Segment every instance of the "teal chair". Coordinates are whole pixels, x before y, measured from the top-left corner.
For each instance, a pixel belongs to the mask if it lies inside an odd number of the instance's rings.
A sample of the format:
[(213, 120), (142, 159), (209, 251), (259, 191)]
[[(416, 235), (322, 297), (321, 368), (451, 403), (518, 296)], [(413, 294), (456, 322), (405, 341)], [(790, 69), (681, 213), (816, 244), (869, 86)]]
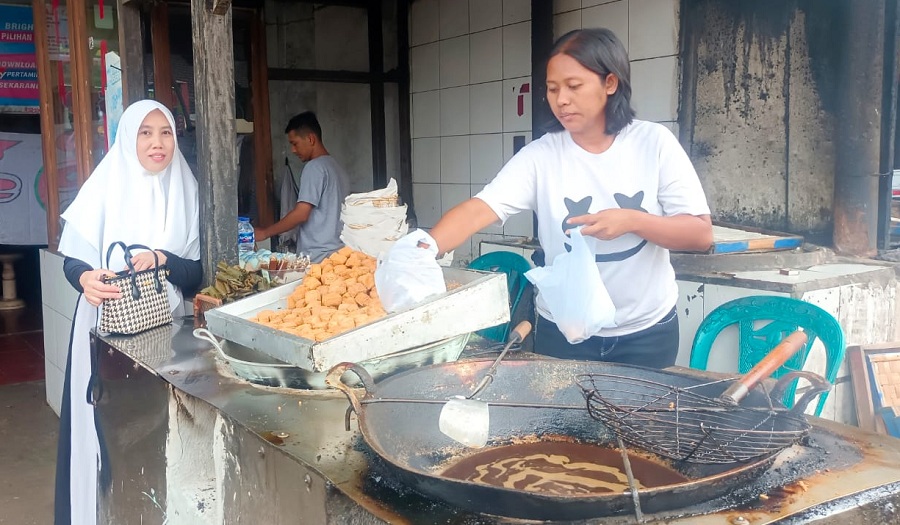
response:
[[(499, 251), (485, 254), (475, 259), (467, 267), (471, 269), (495, 272), (502, 272), (506, 274), (509, 294), (510, 316), (514, 314), (528, 282), (524, 275), (531, 267), (528, 261), (520, 255), (511, 252)], [(483, 337), (496, 341), (505, 342), (510, 329), (510, 323), (506, 323), (475, 332)]]
[[(739, 331), (739, 373), (746, 373), (785, 337), (799, 328), (803, 328), (809, 338), (807, 344), (771, 376), (777, 378), (790, 371), (802, 369), (815, 340), (820, 339), (826, 349), (826, 365), (825, 378), (833, 385), (845, 354), (844, 334), (837, 320), (831, 315), (817, 306), (801, 300), (779, 296), (750, 296), (729, 301), (714, 309), (701, 323), (694, 338), (690, 360), (690, 368), (706, 370), (711, 347), (715, 339), (725, 327), (737, 324)], [(798, 381), (794, 381), (786, 391), (783, 399), (785, 406), (792, 407)], [(820, 415), (828, 393), (823, 393), (814, 412), (816, 416)], [(772, 321), (757, 327), (760, 321)]]

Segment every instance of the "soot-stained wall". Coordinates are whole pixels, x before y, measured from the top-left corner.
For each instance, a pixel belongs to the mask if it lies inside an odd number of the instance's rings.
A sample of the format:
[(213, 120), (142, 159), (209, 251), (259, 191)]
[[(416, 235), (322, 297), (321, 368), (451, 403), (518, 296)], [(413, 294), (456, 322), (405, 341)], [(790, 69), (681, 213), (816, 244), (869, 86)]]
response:
[(831, 229), (835, 163), (835, 137), (839, 40), (841, 16), (841, 1), (786, 0), (684, 0), (684, 63), (681, 106), (682, 139), (706, 190), (716, 220), (766, 228), (826, 236)]

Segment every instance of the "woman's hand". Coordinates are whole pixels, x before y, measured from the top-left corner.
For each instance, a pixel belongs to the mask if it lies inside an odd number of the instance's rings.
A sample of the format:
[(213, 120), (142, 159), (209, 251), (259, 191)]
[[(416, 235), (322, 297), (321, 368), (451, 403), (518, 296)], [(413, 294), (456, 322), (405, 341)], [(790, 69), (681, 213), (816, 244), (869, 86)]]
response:
[(607, 209), (591, 214), (587, 214), (571, 218), (566, 222), (573, 227), (582, 225), (581, 232), (583, 236), (591, 236), (603, 240), (611, 240), (628, 233), (633, 233), (633, 229), (640, 218), (635, 214), (646, 214), (637, 210), (623, 209)]
[(84, 296), (91, 305), (98, 306), (106, 299), (117, 299), (122, 297), (118, 287), (113, 285), (104, 283), (101, 279), (104, 277), (115, 277), (115, 273), (104, 269), (85, 271), (79, 278), (79, 282), (82, 287)]
[(659, 216), (632, 209), (609, 209), (594, 213), (571, 218), (566, 223), (572, 226), (583, 225), (581, 232), (584, 236), (591, 236), (603, 240), (611, 240), (628, 233), (634, 234), (663, 248), (671, 250), (702, 252), (708, 250), (713, 241), (712, 223), (709, 215), (696, 216), (684, 214), (668, 216)]
[[(131, 261), (136, 271), (141, 271), (154, 268), (156, 263), (153, 253), (149, 252), (143, 252), (132, 257)], [(165, 264), (167, 260), (166, 256), (162, 251), (156, 250), (155, 252), (160, 266)]]

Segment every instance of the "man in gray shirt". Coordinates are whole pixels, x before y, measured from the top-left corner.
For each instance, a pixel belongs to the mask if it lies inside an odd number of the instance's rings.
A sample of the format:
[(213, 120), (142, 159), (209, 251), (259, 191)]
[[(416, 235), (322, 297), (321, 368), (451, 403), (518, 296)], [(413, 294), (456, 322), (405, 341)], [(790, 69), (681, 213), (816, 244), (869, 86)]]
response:
[(342, 202), (348, 193), (349, 181), (347, 174), (323, 146), (321, 128), (314, 113), (308, 111), (292, 117), (285, 130), (294, 154), (305, 163), (301, 176), (296, 206), (278, 222), (266, 228), (255, 228), (255, 240), (260, 241), (300, 226), (300, 233), (297, 251), (309, 254), (311, 262), (319, 262), (343, 246), (340, 236), (343, 225), (340, 218)]

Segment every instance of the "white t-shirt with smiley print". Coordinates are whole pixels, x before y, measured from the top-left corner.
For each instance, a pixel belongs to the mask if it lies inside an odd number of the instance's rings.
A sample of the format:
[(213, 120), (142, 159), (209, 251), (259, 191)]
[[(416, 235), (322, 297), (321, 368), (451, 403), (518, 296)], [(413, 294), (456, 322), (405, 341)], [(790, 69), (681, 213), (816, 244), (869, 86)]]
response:
[[(612, 208), (641, 209), (654, 215), (667, 216), (682, 214), (705, 215), (710, 213), (703, 189), (688, 156), (672, 133), (661, 124), (635, 120), (619, 133), (608, 150), (599, 154), (590, 153), (576, 144), (567, 131), (549, 133), (527, 145), (504, 166), (492, 182), (475, 196), (487, 203), (503, 222), (516, 213), (534, 210), (538, 218), (538, 236), (548, 264), (566, 250), (569, 240), (565, 233), (567, 218)], [(678, 290), (668, 251), (632, 233), (609, 241), (586, 237), (588, 244), (596, 255), (598, 268), (617, 310), (614, 327), (606, 328), (596, 335), (607, 337), (634, 333), (656, 324), (675, 306)], [(536, 303), (538, 311), (545, 318), (553, 320), (539, 294)]]

